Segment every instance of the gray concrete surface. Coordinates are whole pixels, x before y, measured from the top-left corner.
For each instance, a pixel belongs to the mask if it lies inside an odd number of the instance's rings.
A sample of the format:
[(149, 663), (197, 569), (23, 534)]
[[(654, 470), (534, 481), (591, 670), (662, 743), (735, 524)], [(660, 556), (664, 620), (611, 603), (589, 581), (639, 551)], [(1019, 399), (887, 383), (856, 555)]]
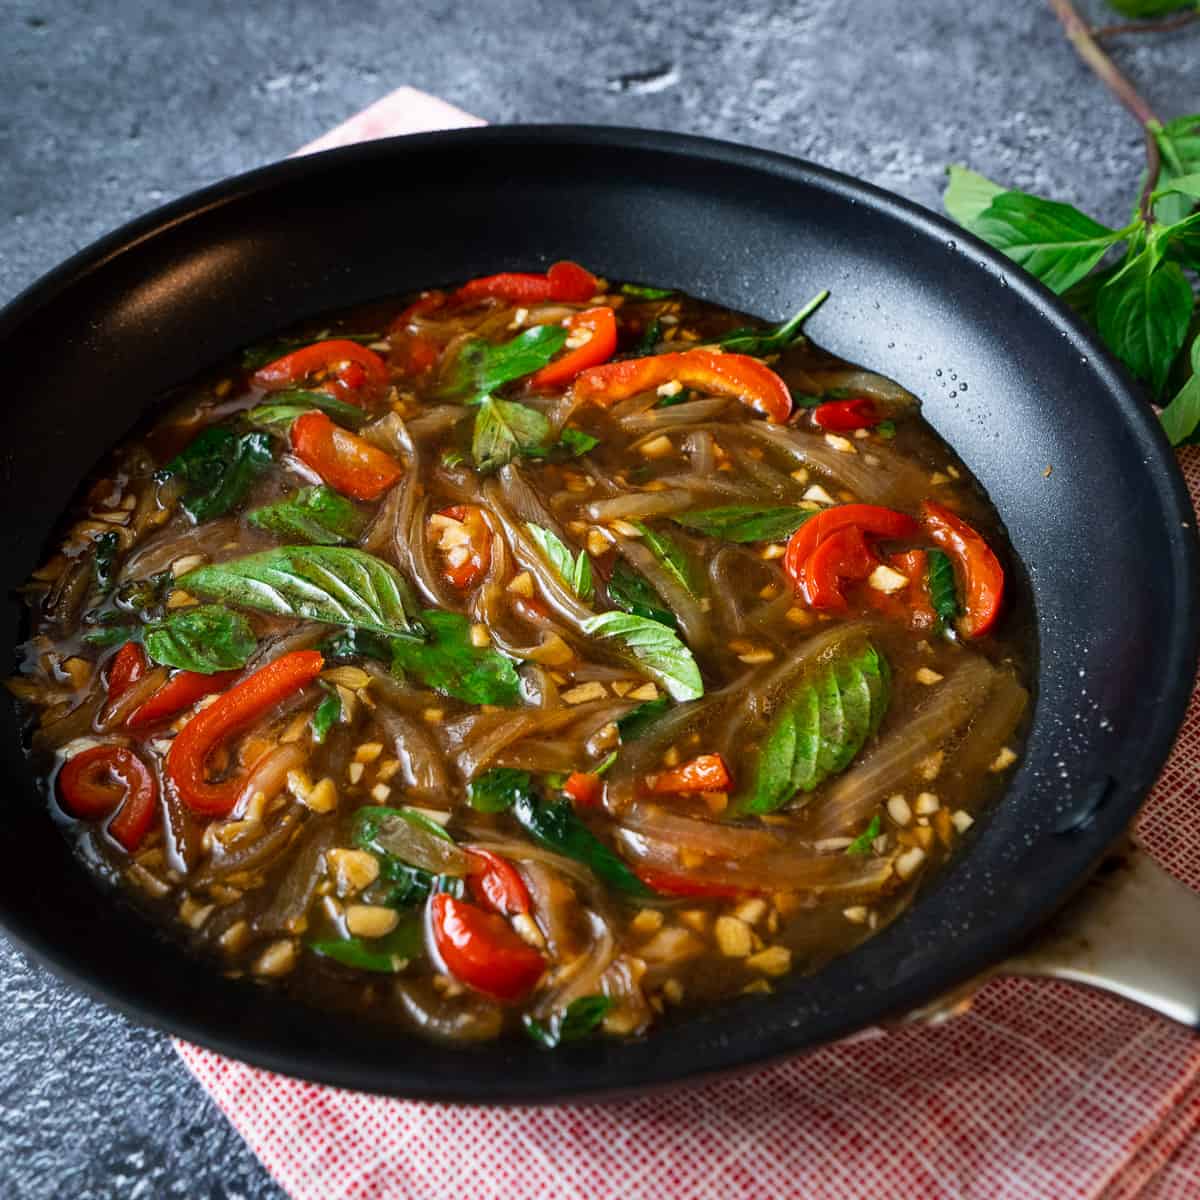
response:
[[(1123, 220), (1140, 167), (1140, 133), (1076, 59), (1041, 0), (991, 4), (880, 0), (672, 0), (554, 5), (518, 0), (316, 3), (311, 0), (177, 0), (170, 4), (117, 0), (5, 0), (0, 20), (0, 301), (5, 301), (67, 255), (129, 218), (199, 186), (279, 157), (404, 82), (436, 93), (492, 122), (555, 121), (626, 124), (703, 133), (793, 153), (862, 177), (936, 208), (946, 162), (963, 161), (1006, 183), (1076, 202), (1101, 219)], [(62, 987), (0, 940), (0, 1198), (265, 1197), (282, 1195), (179, 1062), (167, 1042)], [(1200, 28), (1183, 33), (1117, 42), (1115, 54), (1164, 117), (1200, 110)], [(1093, 18), (1106, 14), (1100, 0), (1082, 5)]]

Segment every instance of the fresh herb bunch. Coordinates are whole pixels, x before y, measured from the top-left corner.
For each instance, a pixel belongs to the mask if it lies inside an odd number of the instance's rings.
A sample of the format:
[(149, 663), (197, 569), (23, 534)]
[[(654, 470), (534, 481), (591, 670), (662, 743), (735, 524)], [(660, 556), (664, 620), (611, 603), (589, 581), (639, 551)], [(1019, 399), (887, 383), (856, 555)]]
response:
[(1107, 227), (1070, 205), (1006, 188), (962, 166), (951, 166), (944, 201), (948, 213), (965, 228), (1002, 251), (1061, 296), (1095, 327), (1108, 348), (1147, 386), (1154, 401), (1164, 405), (1160, 419), (1172, 444), (1200, 443), (1200, 325), (1195, 287), (1200, 268), (1200, 113), (1162, 123), (1101, 47), (1100, 40), (1115, 33), (1173, 28), (1193, 20), (1200, 11), (1196, 0), (1114, 0), (1114, 7), (1127, 16), (1152, 17), (1178, 12), (1171, 20), (1092, 29), (1083, 22), (1069, 0), (1049, 0), (1077, 52), (1142, 124), (1146, 141), (1147, 165), (1129, 223), (1120, 228)]

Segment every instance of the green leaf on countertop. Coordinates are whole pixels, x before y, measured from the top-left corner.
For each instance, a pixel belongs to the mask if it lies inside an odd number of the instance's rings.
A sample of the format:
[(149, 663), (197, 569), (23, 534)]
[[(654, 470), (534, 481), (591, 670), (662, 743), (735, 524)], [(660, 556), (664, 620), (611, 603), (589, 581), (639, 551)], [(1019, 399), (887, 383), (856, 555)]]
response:
[(368, 418), (366, 411), (354, 405), (323, 392), (298, 390), (274, 392), (270, 402), (245, 411), (241, 415), (248, 424), (285, 439), (289, 436), (291, 426), (297, 417), (314, 410), (324, 412), (336, 423), (353, 430), (360, 428)]
[(242, 500), (256, 477), (272, 463), (272, 455), (269, 437), (262, 431), (237, 435), (228, 426), (214, 425), (202, 430), (186, 448), (157, 473), (159, 480), (179, 476), (185, 484), (182, 506), (195, 523), (201, 523), (228, 512)]
[(424, 686), (468, 704), (511, 707), (519, 703), (521, 698), (520, 678), (512, 661), (489, 646), (477, 647), (471, 639), (471, 623), (467, 617), (457, 613), (428, 609), (421, 613), (422, 624), (429, 631), (429, 640), (423, 643), (405, 639), (395, 639), (392, 644), (391, 670), (397, 675), (412, 675)]
[(415, 616), (415, 600), (411, 587), (391, 565), (362, 550), (346, 547), (320, 546), (283, 546), (217, 564), (199, 567), (180, 577), (179, 586), (195, 594), (257, 611), (374, 631), (396, 638), (415, 639), (426, 634)]
[(371, 519), (351, 501), (325, 485), (302, 488), (280, 502), (253, 510), (245, 516), (249, 523), (289, 541), (296, 540), (317, 544), (338, 545), (357, 541)]
[(729, 806), (726, 814), (733, 817), (771, 813), (789, 803), (798, 792), (809, 792), (850, 763), (880, 723), (887, 708), (890, 690), (886, 661), (870, 643), (856, 655), (825, 664), (806, 674), (777, 708), (759, 748), (750, 777)]
[(294, 351), (322, 341), (334, 339), (352, 341), (364, 345), (379, 341), (385, 336), (380, 333), (350, 333), (330, 330), (326, 330), (312, 337), (295, 337), (277, 338), (245, 348), (242, 352), (242, 369), (254, 371)]
[(317, 707), (310, 722), (312, 734), (312, 740), (317, 744), (323, 744), (326, 739), (331, 728), (342, 718), (342, 703), (339, 693), (335, 690), (330, 690)]
[(508, 383), (532, 374), (546, 365), (562, 348), (568, 336), (567, 328), (557, 324), (534, 326), (505, 343), (493, 344), (481, 338), (470, 341), (460, 350), (454, 362), (448, 382), (439, 390), (442, 398), (472, 398), (488, 394)]
[(586, 603), (590, 603), (595, 595), (590, 557), (582, 550), (575, 553), (552, 531), (533, 523), (526, 523), (526, 529), (550, 565), (576, 597)]
[[(1157, 187), (1159, 191), (1166, 191), (1174, 181), (1200, 173), (1200, 113), (1175, 118), (1163, 125), (1153, 121), (1146, 126), (1154, 136), (1160, 152), (1161, 164)], [(1192, 209), (1194, 202), (1188, 195), (1169, 191), (1154, 202), (1155, 218), (1166, 225), (1173, 225), (1183, 220)]]
[(468, 800), (471, 807), (477, 811), (485, 813), (498, 813), (510, 810), (519, 796), (532, 792), (532, 779), (528, 772), (510, 768), (493, 768), (474, 778), (468, 785)]
[(946, 211), (958, 223), (968, 229), (973, 229), (975, 222), (990, 205), (992, 200), (1007, 190), (981, 174), (959, 165), (952, 165), (947, 168), (948, 182), (943, 201)]
[(606, 586), (610, 601), (624, 612), (659, 622), (673, 630), (678, 628), (677, 618), (664, 604), (657, 592), (642, 575), (622, 560), (618, 560), (614, 565)]
[(199, 605), (174, 611), (163, 620), (143, 627), (142, 640), (148, 656), (156, 663), (202, 674), (210, 674), (243, 667), (257, 646), (257, 641), (246, 619), (239, 614), (219, 605)]
[(311, 941), (307, 943), (309, 949), (320, 956), (337, 962), (346, 967), (377, 973), (395, 973), (405, 968), (409, 962), (422, 955), (424, 946), (423, 920), (418, 914), (402, 917), (396, 928), (383, 937), (371, 939), (353, 937)]
[(1192, 341), (1190, 360), (1192, 374), (1160, 415), (1161, 423), (1172, 445), (1177, 445), (1194, 442), (1200, 425), (1200, 333)]
[(1161, 260), (1162, 245), (1153, 241), (1100, 290), (1097, 302), (1096, 315), (1099, 332), (1109, 347), (1135, 375), (1149, 384), (1154, 397), (1161, 394), (1174, 361), (1186, 338), (1195, 301), (1191, 286), (1178, 264)]
[(544, 415), (529, 406), (485, 395), (480, 399), (475, 419), (472, 443), (472, 456), (479, 472), (489, 472), (497, 469), (519, 455), (542, 457), (548, 452), (548, 444), (552, 431), (550, 423)]
[(564, 1013), (554, 1013), (545, 1022), (526, 1014), (523, 1018), (524, 1027), (529, 1036), (546, 1049), (554, 1049), (561, 1044), (579, 1041), (591, 1035), (599, 1026), (614, 1004), (611, 998), (600, 993), (578, 997), (570, 1003)]
[(1131, 229), (1112, 230), (1069, 205), (1014, 191), (1007, 191), (995, 196), (988, 207), (973, 220), (969, 229), (1003, 252), (1057, 293), (1063, 293), (1089, 273), (1112, 247), (1129, 236)]
[(683, 644), (672, 630), (656, 620), (620, 612), (606, 612), (583, 620), (582, 628), (586, 635), (618, 642), (637, 661), (639, 665), (677, 701), (697, 699), (704, 694), (703, 680), (690, 650)]
[(873, 852), (873, 841), (880, 835), (882, 827), (881, 819), (878, 815), (874, 815), (866, 829), (855, 838), (846, 848), (845, 854), (855, 856), (866, 856)]
[(749, 327), (736, 329), (718, 338), (718, 344), (727, 352), (762, 357), (781, 353), (790, 347), (805, 340), (802, 330), (803, 323), (823, 304), (830, 294), (827, 289), (821, 291), (784, 322), (766, 330)]
[(747, 543), (785, 540), (813, 515), (814, 511), (792, 507), (763, 508), (759, 506), (734, 505), (672, 515), (671, 519), (683, 526), (705, 535), (736, 543)]

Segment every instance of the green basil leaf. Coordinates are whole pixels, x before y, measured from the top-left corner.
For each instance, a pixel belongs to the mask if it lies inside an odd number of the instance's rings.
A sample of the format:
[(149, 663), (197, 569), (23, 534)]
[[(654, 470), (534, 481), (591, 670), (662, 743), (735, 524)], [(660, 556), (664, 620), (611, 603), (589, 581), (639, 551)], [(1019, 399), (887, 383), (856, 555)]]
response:
[(157, 663), (188, 671), (209, 674), (244, 667), (257, 645), (257, 641), (247, 621), (241, 615), (219, 605), (200, 605), (174, 611), (161, 622), (145, 628), (143, 642), (148, 656)]
[(247, 348), (242, 351), (242, 368), (254, 371), (294, 351), (321, 341), (333, 339), (347, 340), (362, 344), (368, 344), (382, 340), (384, 335), (380, 333), (348, 333), (327, 330), (318, 335), (310, 337), (293, 337), (273, 339)]
[(391, 639), (372, 631), (352, 628), (347, 628), (322, 643), (320, 649), (327, 658), (336, 659), (346, 659), (367, 658), (391, 665), (393, 648)]
[(559, 444), (573, 457), (579, 457), (589, 452), (599, 444), (598, 438), (581, 430), (569, 427), (562, 429)]
[(882, 438), (889, 440), (895, 437), (896, 433), (896, 425), (894, 421), (887, 419), (878, 424), (875, 428), (875, 433)]
[(337, 423), (351, 429), (359, 429), (368, 418), (368, 414), (361, 408), (323, 392), (295, 390), (273, 393), (271, 402), (248, 410), (243, 415), (243, 419), (251, 425), (286, 439), (295, 419), (307, 412), (317, 410), (325, 413)]
[[(83, 642), (90, 646), (101, 648), (119, 645), (129, 641), (141, 641), (143, 627), (126, 624), (112, 624), (103, 622), (86, 630), (82, 635)], [(115, 616), (118, 614), (103, 614), (103, 616)]]
[(1007, 190), (981, 174), (958, 165), (952, 165), (947, 168), (948, 184), (943, 199), (945, 209), (954, 220), (966, 228), (973, 229), (975, 222), (989, 206), (994, 198)]
[(658, 621), (636, 615), (617, 612), (606, 612), (583, 620), (582, 627), (586, 635), (620, 642), (646, 672), (677, 701), (697, 699), (704, 694), (703, 680), (692, 653), (671, 630)]
[(854, 839), (844, 852), (848, 855), (857, 856), (866, 856), (873, 852), (873, 841), (879, 836), (882, 828), (880, 817), (876, 814), (871, 820), (866, 829)]
[(607, 585), (607, 589), (610, 601), (624, 612), (659, 622), (673, 630), (678, 628), (677, 618), (664, 604), (656, 591), (644, 577), (621, 559), (615, 563)]
[(472, 456), (478, 469), (482, 472), (498, 469), (519, 454), (541, 455), (546, 453), (551, 430), (550, 423), (543, 414), (525, 405), (485, 395), (480, 402), (475, 419), (472, 446)]
[(544, 1022), (528, 1015), (523, 1016), (524, 1027), (529, 1035), (546, 1049), (554, 1049), (560, 1044), (578, 1041), (590, 1036), (598, 1027), (612, 1007), (613, 1002), (610, 997), (598, 994), (592, 994), (578, 997), (570, 1003), (563, 1014), (554, 1014)]
[(539, 801), (530, 790), (516, 794), (512, 811), (518, 823), (542, 846), (580, 862), (589, 867), (600, 880), (626, 894), (639, 897), (648, 897), (656, 894), (642, 882), (616, 853), (596, 837), (583, 822), (567, 799), (550, 802)]
[(928, 582), (931, 604), (940, 620), (946, 628), (951, 628), (960, 612), (960, 607), (952, 561), (947, 554), (940, 550), (933, 549), (928, 552)]
[(1168, 190), (1174, 181), (1200, 172), (1200, 113), (1178, 117), (1163, 126), (1152, 120), (1147, 126), (1155, 137), (1161, 155), (1161, 167), (1157, 186), (1160, 191), (1167, 190), (1155, 203), (1154, 212), (1157, 220), (1168, 226), (1181, 222), (1193, 207), (1194, 201), (1187, 195)]
[(1064, 292), (1090, 272), (1111, 248), (1129, 235), (1127, 230), (1111, 230), (1069, 205), (1014, 191), (1008, 191), (995, 196), (988, 207), (972, 222), (971, 230), (1007, 255), (1057, 293)]
[(653, 529), (642, 522), (634, 522), (635, 527), (641, 532), (643, 542), (666, 572), (680, 587), (690, 595), (697, 597), (701, 594), (702, 590), (693, 567), (682, 547), (665, 533)]
[(527, 772), (511, 768), (494, 768), (474, 778), (468, 785), (468, 799), (472, 808), (482, 813), (498, 813), (510, 810), (519, 796), (532, 793), (532, 778)]
[(390, 564), (355, 548), (324, 546), (283, 546), (218, 564), (203, 566), (186, 573), (178, 583), (189, 592), (242, 607), (273, 614), (359, 628), (398, 637), (417, 638), (425, 633), (415, 618), (415, 600), (410, 586)]
[(738, 329), (724, 335), (717, 341), (725, 351), (760, 357), (782, 353), (791, 346), (805, 340), (802, 333), (802, 325), (824, 302), (829, 296), (829, 290), (822, 290), (791, 317), (777, 326), (764, 330), (749, 328)]
[(120, 585), (117, 590), (116, 597), (118, 604), (123, 607), (142, 615), (143, 619), (148, 619), (162, 610), (170, 593), (174, 588), (176, 582), (173, 574), (169, 569), (144, 579), (129, 581)]
[(111, 589), (114, 581), (116, 560), (120, 549), (120, 537), (114, 530), (100, 534), (94, 539), (92, 566), (94, 583), (97, 591), (104, 597)]
[(655, 353), (662, 339), (662, 324), (660, 319), (655, 317), (644, 330), (640, 339), (627, 356), (631, 358), (647, 357)]
[(771, 813), (790, 802), (798, 792), (810, 792), (826, 779), (848, 766), (881, 722), (890, 698), (890, 676), (886, 661), (869, 643), (859, 654), (824, 664), (804, 675), (782, 701), (771, 718), (746, 781), (728, 808), (729, 817)]
[(677, 523), (705, 535), (736, 543), (746, 543), (785, 540), (813, 515), (813, 511), (791, 507), (764, 508), (752, 506), (727, 506), (693, 512), (676, 514), (671, 518)]
[(654, 700), (645, 701), (616, 721), (622, 743), (635, 740), (653, 725), (654, 721), (670, 707), (671, 701), (666, 697), (660, 697)]
[(1161, 246), (1152, 245), (1141, 252), (1100, 291), (1097, 303), (1097, 321), (1099, 332), (1109, 347), (1134, 374), (1149, 384), (1155, 397), (1161, 394), (1172, 365), (1186, 338), (1194, 305), (1192, 288), (1178, 264), (1160, 261)]
[(667, 298), (675, 294), (674, 290), (628, 283), (620, 285), (620, 292), (625, 295), (644, 300), (655, 300)]
[(335, 690), (331, 690), (322, 700), (315, 711), (310, 723), (313, 741), (318, 744), (323, 744), (331, 728), (340, 720), (342, 713), (342, 705), (340, 696)]
[(251, 511), (247, 516), (249, 523), (289, 541), (295, 540), (326, 545), (338, 545), (357, 541), (369, 522), (369, 517), (352, 502), (325, 485), (299, 489), (283, 501)]
[(586, 603), (590, 603), (594, 597), (594, 588), (590, 558), (584, 550), (576, 554), (550, 530), (532, 523), (526, 523), (526, 529), (547, 561), (575, 596)]
[(1160, 418), (1165, 431), (1172, 445), (1181, 445), (1193, 439), (1200, 422), (1200, 334), (1193, 341), (1191, 349), (1191, 360), (1192, 374), (1169, 404), (1162, 412)]
[(244, 497), (254, 480), (273, 460), (269, 438), (261, 432), (238, 435), (226, 426), (209, 426), (159, 472), (159, 478), (179, 476), (186, 482), (182, 505), (192, 519), (199, 523), (224, 514), (236, 506)]
[(424, 610), (421, 619), (430, 636), (426, 643), (396, 639), (392, 646), (392, 671), (398, 674), (412, 674), (426, 687), (469, 704), (511, 707), (519, 703), (521, 696), (520, 680), (513, 662), (490, 647), (476, 647), (471, 640), (471, 622), (464, 615), (436, 610)]
[(531, 374), (545, 366), (562, 348), (569, 333), (562, 325), (542, 325), (529, 329), (506, 343), (493, 344), (481, 339), (470, 341), (460, 350), (454, 364), (450, 380), (440, 391), (444, 398), (456, 398), (492, 392), (505, 384)]
[(424, 945), (423, 922), (421, 917), (414, 915), (402, 919), (395, 929), (383, 937), (375, 939), (350, 938), (309, 942), (307, 947), (315, 953), (351, 968), (378, 973), (395, 973), (404, 969), (408, 962), (422, 955)]

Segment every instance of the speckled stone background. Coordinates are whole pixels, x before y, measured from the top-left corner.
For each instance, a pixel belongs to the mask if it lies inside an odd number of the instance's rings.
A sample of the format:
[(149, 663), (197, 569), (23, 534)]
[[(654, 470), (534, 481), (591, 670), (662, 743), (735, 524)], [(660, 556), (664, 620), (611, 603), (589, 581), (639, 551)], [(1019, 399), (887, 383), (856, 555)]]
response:
[[(932, 0), (738, 0), (640, 0), (636, 3), (552, 5), (525, 0), (414, 0), (337, 5), (311, 0), (176, 0), (172, 3), (5, 0), (0, 22), (0, 301), (7, 300), (57, 262), (120, 223), (192, 189), (283, 156), (401, 83), (424, 88), (492, 122), (579, 122), (636, 125), (702, 133), (792, 153), (855, 175), (937, 208), (945, 163), (963, 161), (1000, 181), (1077, 203), (1101, 219), (1124, 220), (1141, 163), (1140, 131), (1078, 62), (1041, 0), (981, 4)], [(169, 1043), (65, 988), (0, 941), (0, 1198), (265, 1197), (283, 1195), (180, 1064)], [(1200, 110), (1200, 26), (1185, 32), (1113, 42), (1114, 54), (1164, 118)], [(1096, 0), (1081, 7), (1094, 20), (1116, 19)]]

